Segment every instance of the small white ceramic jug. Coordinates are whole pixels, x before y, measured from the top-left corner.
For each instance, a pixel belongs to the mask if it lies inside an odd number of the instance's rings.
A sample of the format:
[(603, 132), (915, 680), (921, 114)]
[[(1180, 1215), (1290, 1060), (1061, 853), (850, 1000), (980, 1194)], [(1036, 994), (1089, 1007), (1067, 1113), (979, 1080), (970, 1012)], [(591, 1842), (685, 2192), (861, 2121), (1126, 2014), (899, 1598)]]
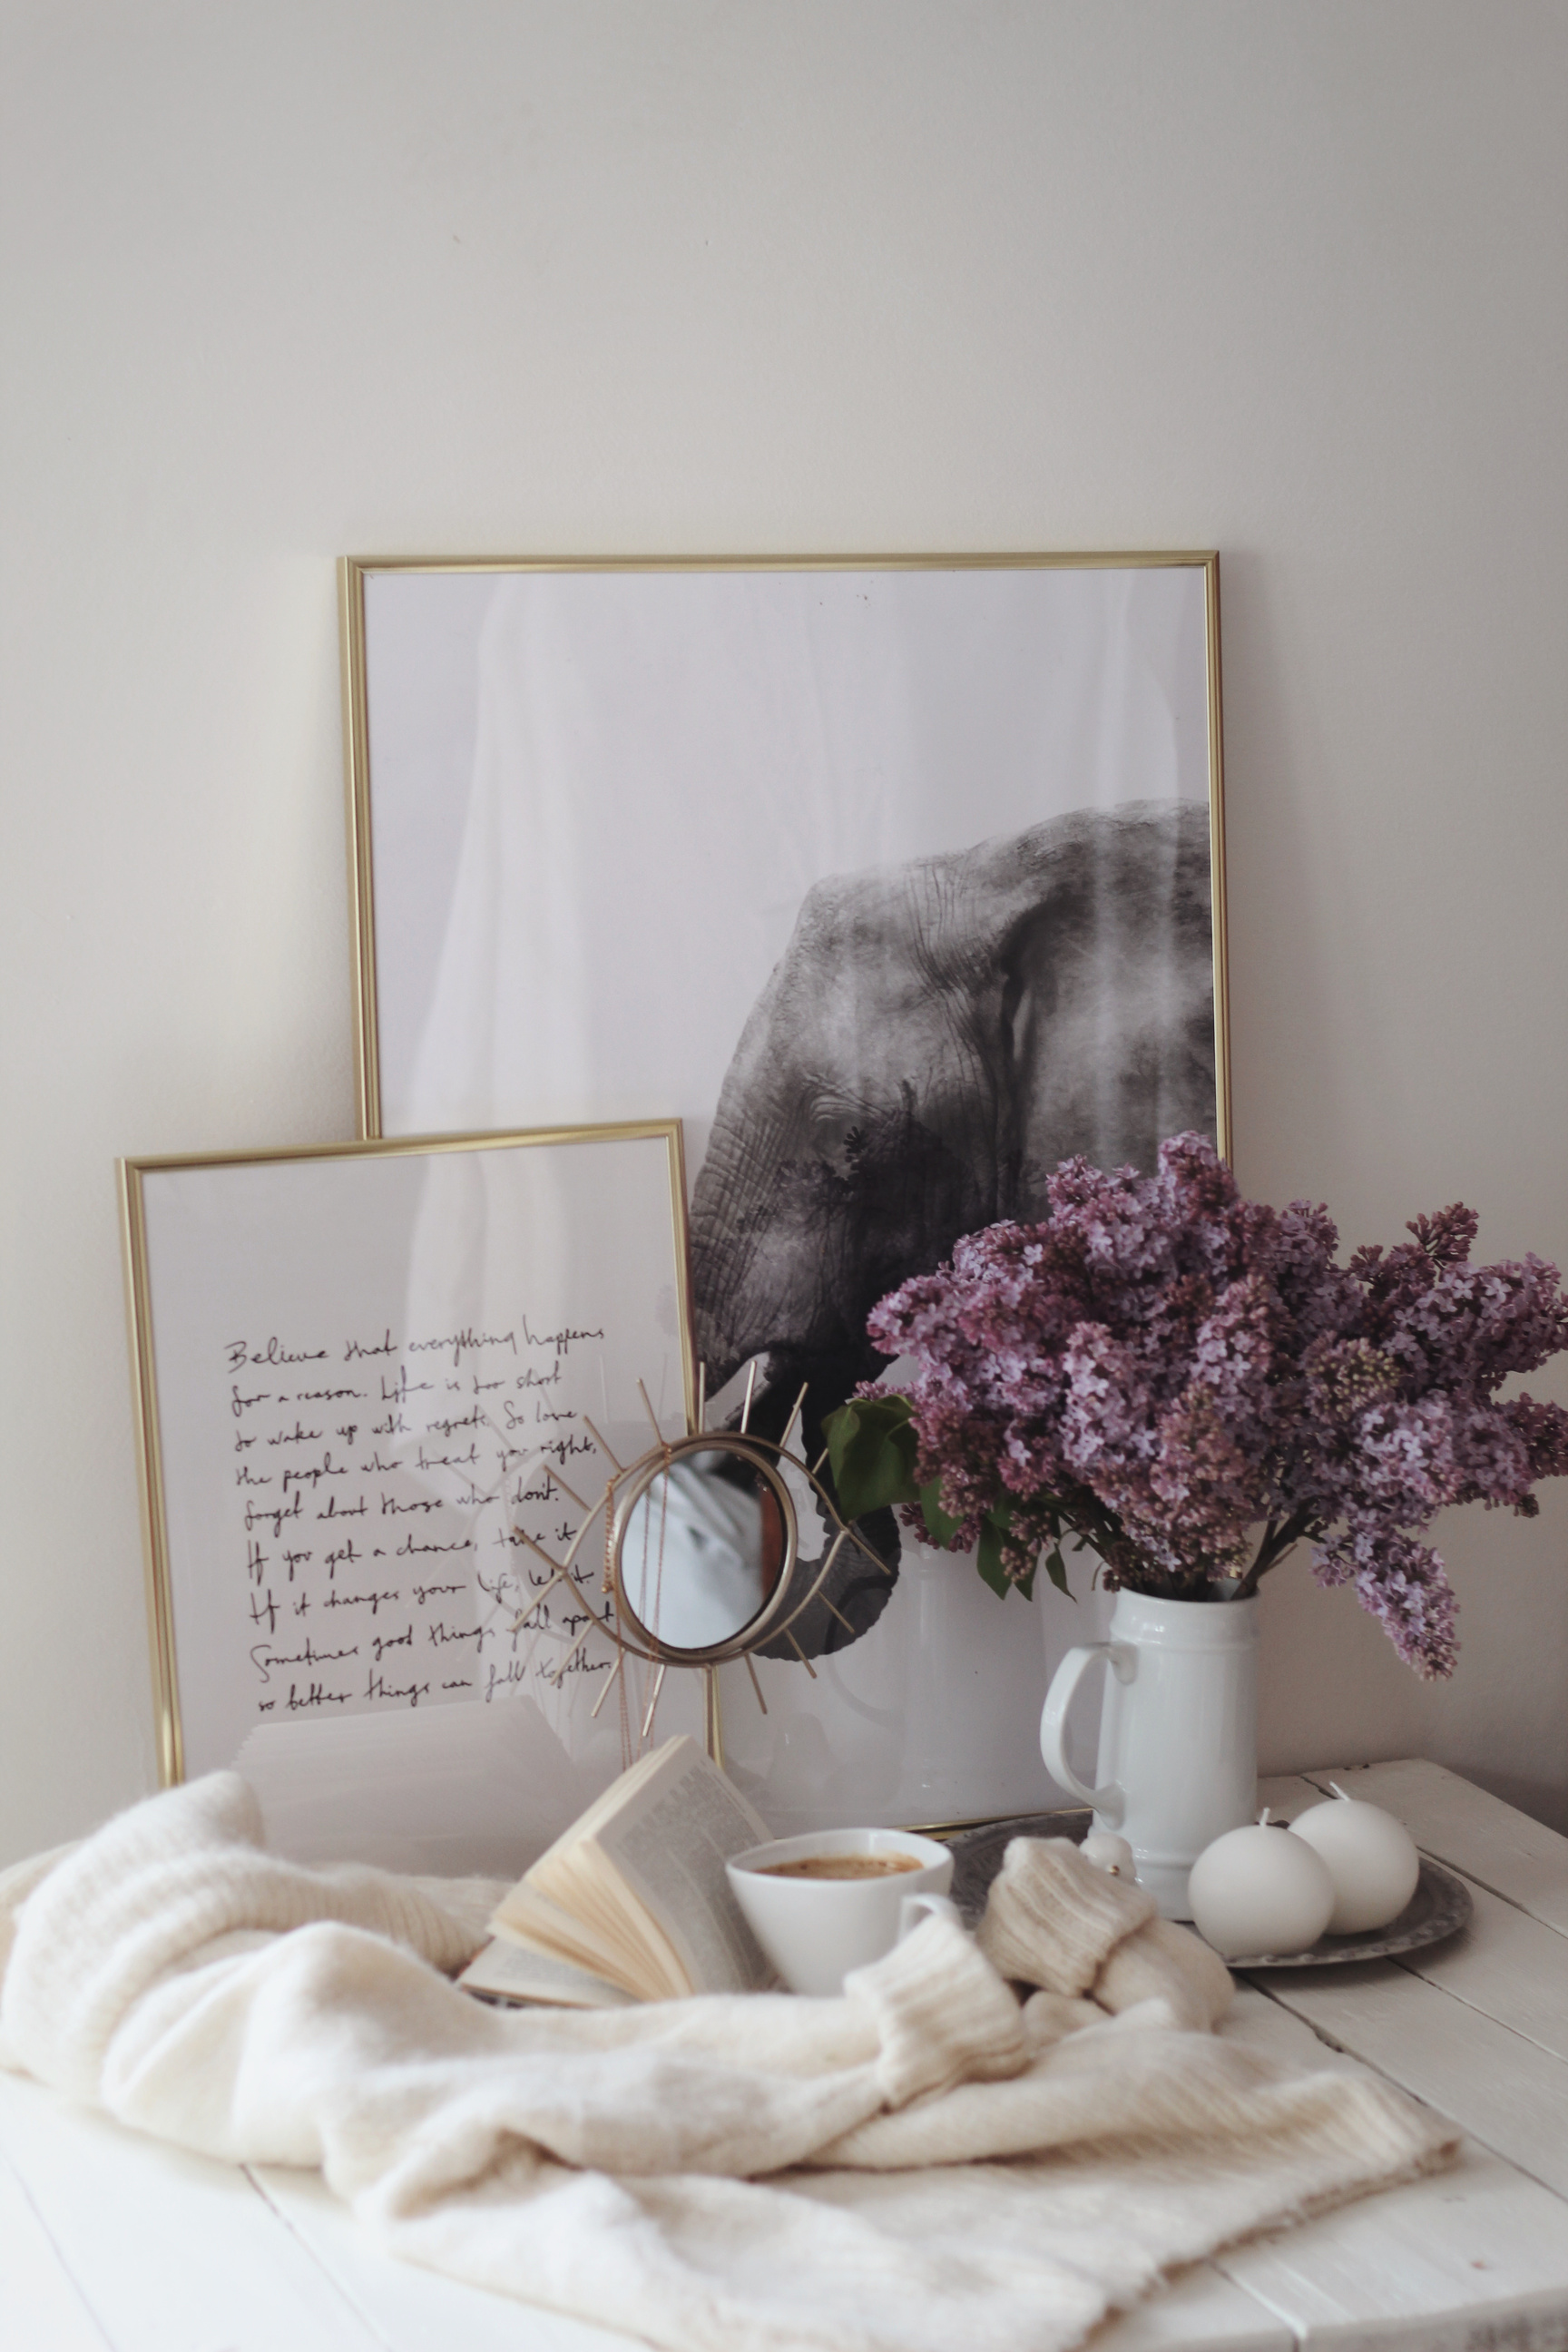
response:
[[(1256, 1819), (1256, 1754), (1258, 1601), (1173, 1601), (1121, 1590), (1117, 1595), (1107, 1642), (1073, 1648), (1062, 1660), (1048, 1689), (1041, 1721), (1041, 1750), (1055, 1780), (1095, 1810), (1095, 1828), (1117, 1832), (1132, 1845), (1138, 1877), (1169, 1919), (1191, 1919), (1186, 1884), (1193, 1862), (1216, 1836)], [(1086, 1788), (1068, 1764), (1064, 1747), (1068, 1708), (1087, 1670), (1099, 1660), (1107, 1664), (1096, 1789)]]

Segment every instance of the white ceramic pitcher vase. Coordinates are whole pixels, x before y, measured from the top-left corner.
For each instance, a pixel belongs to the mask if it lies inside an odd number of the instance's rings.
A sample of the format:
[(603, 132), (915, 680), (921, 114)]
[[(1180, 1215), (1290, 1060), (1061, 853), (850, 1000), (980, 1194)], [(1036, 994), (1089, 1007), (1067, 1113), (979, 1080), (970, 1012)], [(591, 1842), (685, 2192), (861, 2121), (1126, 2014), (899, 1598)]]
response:
[[(1074, 1648), (1063, 1658), (1048, 1689), (1041, 1721), (1041, 1752), (1053, 1779), (1095, 1810), (1095, 1827), (1117, 1832), (1132, 1845), (1138, 1877), (1168, 1919), (1191, 1919), (1186, 1885), (1193, 1862), (1215, 1837), (1256, 1819), (1258, 1601), (1175, 1601), (1122, 1590), (1117, 1595), (1106, 1642)], [(1101, 1661), (1107, 1664), (1096, 1788), (1084, 1787), (1067, 1761), (1065, 1743), (1068, 1709), (1089, 1667)]]

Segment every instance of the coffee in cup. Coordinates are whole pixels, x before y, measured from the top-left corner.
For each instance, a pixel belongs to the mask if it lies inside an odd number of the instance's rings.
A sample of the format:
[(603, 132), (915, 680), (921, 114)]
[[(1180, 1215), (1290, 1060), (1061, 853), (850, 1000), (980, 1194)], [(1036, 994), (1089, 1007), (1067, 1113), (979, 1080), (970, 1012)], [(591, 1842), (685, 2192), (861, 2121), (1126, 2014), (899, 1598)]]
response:
[(917, 1855), (901, 1852), (884, 1853), (814, 1854), (761, 1866), (762, 1874), (773, 1877), (837, 1881), (880, 1878), (889, 1874), (921, 1870), (922, 1864)]

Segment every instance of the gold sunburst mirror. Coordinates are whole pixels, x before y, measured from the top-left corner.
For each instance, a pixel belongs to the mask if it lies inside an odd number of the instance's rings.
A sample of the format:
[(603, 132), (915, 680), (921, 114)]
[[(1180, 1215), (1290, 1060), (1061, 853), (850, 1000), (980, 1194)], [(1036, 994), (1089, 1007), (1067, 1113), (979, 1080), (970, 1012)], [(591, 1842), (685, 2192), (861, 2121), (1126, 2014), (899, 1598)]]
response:
[(585, 1514), (563, 1559), (549, 1563), (565, 1581), (592, 1528), (603, 1528), (605, 1617), (595, 1617), (574, 1647), (573, 1657), (597, 1635), (616, 1648), (615, 1667), (593, 1710), (596, 1716), (631, 1654), (656, 1667), (641, 1728), (647, 1738), (668, 1667), (692, 1667), (704, 1674), (706, 1739), (713, 1761), (724, 1763), (717, 1667), (744, 1660), (759, 1706), (767, 1711), (751, 1654), (763, 1645), (784, 1644), (810, 1675), (816, 1671), (791, 1630), (803, 1612), (818, 1600), (854, 1634), (824, 1589), (846, 1544), (854, 1544), (885, 1577), (892, 1570), (837, 1511), (817, 1472), (789, 1447), (805, 1397), (804, 1388), (779, 1441), (750, 1432), (752, 1380), (736, 1428), (708, 1433), (700, 1382), (696, 1433), (667, 1440), (639, 1382), (656, 1443), (633, 1463), (622, 1465), (590, 1423), (587, 1426), (613, 1469), (597, 1500), (591, 1504), (563, 1489)]

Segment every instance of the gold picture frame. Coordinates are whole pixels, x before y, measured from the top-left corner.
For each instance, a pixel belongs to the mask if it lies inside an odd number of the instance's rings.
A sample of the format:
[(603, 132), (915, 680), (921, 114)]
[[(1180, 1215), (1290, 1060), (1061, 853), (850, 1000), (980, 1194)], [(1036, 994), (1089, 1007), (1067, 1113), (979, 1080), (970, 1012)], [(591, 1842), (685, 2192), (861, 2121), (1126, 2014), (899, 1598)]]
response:
[[(1043, 1030), (1020, 1020), (985, 1065), (1013, 1127), (968, 1160), (961, 1109), (925, 1118), (924, 1076), (943, 1049), (913, 1045), (900, 1073), (896, 1027), (911, 992), (867, 981), (841, 1035), (891, 1044), (869, 1071), (817, 1057), (786, 1117), (742, 1064), (787, 1062), (790, 1034), (779, 1005), (813, 913), (847, 931), (873, 899), (857, 887), (942, 866), (942, 889), (994, 890), (1013, 850), (1047, 892), (1058, 856), (1143, 881), (1137, 861), (1107, 864), (1100, 845), (1176, 826), (1177, 880), (1147, 940), (1177, 939), (1161, 979), (1163, 1133), (1199, 1125), (1232, 1150), (1218, 553), (1204, 551), (620, 558), (343, 558), (339, 568), (360, 1124), (367, 1135), (532, 1118), (631, 1116), (658, 1096), (683, 1118), (693, 1158), (693, 1316), (721, 1419), (736, 1406), (747, 1361), (769, 1363), (756, 1425), (772, 1436), (804, 1377), (811, 1385), (802, 1446), (815, 1459), (824, 1412), (877, 1368), (863, 1330), (874, 1297), (945, 1255), (958, 1233), (1030, 1208), (1016, 1177), (1074, 1151), (1152, 1162), (1154, 1114), (1115, 1108), (1136, 1091), (1146, 1042), (1127, 1031), (1129, 1068), (1084, 1087), (1061, 1139), (1039, 1149), (1030, 1105), (1045, 1100), (1013, 1041)], [(837, 1276), (857, 1240), (832, 1222), (878, 1155), (942, 1202), (910, 1252), (866, 1245), (832, 1307), (801, 1277), (810, 1310), (798, 1328), (748, 1295), (744, 1267), (807, 1246)], [(1050, 1790), (965, 1767), (949, 1786), (908, 1790), (911, 1819), (1026, 1810)], [(731, 1158), (791, 1127), (753, 1196), (714, 1205), (715, 1131)], [(897, 1718), (885, 1690), (844, 1702), (815, 1686), (799, 1704), (846, 1732), (843, 1771), (860, 1770), (854, 1725)], [(858, 1588), (825, 1596), (860, 1632), (884, 1606), (888, 1584), (867, 1569)], [(841, 1643), (828, 1609), (805, 1636), (814, 1656)], [(801, 1176), (795, 1199), (766, 1193), (781, 1162)], [(912, 1150), (893, 1132), (912, 1092)], [(842, 973), (793, 999), (829, 1003)], [(1033, 1749), (999, 1725), (993, 1751)]]
[[(690, 1338), (682, 1139), (679, 1120), (651, 1120), (121, 1160), (120, 1188), (160, 1775), (164, 1785), (231, 1762), (263, 1732), (262, 1802), (289, 1728), (310, 1729), (343, 1781), (357, 1773), (345, 1725), (380, 1725), (377, 1770), (399, 1744), (384, 1730), (401, 1712), (476, 1710), (546, 1684), (566, 1629), (544, 1616), (513, 1633), (531, 1600), (527, 1546), (552, 1541), (568, 1494), (601, 1475), (600, 1445), (645, 1444), (648, 1412), (675, 1441), (688, 1434), (697, 1405)], [(451, 1801), (428, 1852), (399, 1840), (397, 1824), (318, 1801), (312, 1836), (370, 1858), (469, 1868), (462, 1806)], [(572, 1613), (603, 1610), (590, 1562), (571, 1594)], [(546, 1839), (572, 1811), (569, 1801), (533, 1825)], [(447, 1778), (462, 1778), (456, 1736), (445, 1741)], [(505, 1838), (489, 1833), (490, 1861), (510, 1867)], [(621, 1766), (614, 1740), (600, 1761), (606, 1780)]]

